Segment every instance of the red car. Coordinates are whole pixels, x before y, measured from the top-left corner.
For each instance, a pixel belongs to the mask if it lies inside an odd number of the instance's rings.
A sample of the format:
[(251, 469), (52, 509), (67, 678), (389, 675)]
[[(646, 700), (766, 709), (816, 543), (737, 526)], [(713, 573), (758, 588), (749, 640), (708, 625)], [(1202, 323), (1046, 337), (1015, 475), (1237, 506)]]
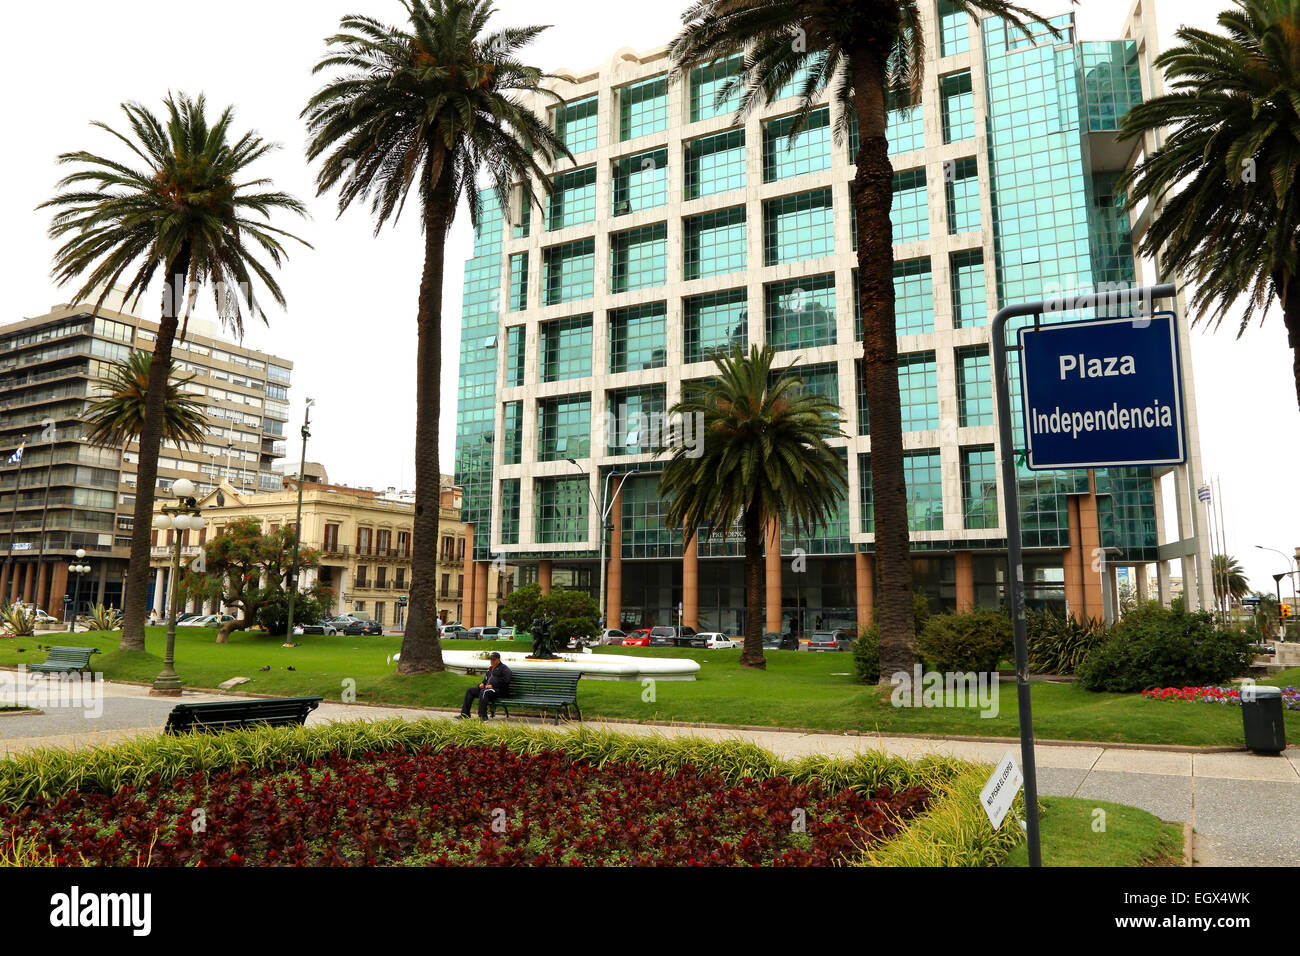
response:
[(649, 646), (650, 638), (650, 629), (644, 628), (626, 632), (626, 634), (622, 641), (622, 646)]

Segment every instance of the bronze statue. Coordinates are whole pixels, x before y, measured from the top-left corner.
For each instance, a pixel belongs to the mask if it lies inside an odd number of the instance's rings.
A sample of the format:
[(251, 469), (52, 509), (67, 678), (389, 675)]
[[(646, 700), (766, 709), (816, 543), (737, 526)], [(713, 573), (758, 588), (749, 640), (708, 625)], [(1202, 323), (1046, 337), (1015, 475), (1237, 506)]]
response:
[(532, 651), (529, 656), (533, 659), (557, 659), (554, 653), (555, 643), (553, 635), (553, 617), (548, 614), (534, 619), (531, 625), (532, 643)]

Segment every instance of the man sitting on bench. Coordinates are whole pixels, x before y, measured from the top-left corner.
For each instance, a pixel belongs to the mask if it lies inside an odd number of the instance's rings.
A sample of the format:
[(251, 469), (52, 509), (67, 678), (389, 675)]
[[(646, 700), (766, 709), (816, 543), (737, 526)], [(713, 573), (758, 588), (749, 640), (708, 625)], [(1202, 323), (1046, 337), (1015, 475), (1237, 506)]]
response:
[(462, 710), (458, 719), (468, 719), (470, 715), (471, 701), (478, 698), (478, 713), (480, 720), (487, 721), (489, 703), (501, 692), (505, 690), (511, 678), (511, 671), (501, 660), (499, 652), (494, 651), (489, 655), (490, 665), (482, 683), (466, 690)]

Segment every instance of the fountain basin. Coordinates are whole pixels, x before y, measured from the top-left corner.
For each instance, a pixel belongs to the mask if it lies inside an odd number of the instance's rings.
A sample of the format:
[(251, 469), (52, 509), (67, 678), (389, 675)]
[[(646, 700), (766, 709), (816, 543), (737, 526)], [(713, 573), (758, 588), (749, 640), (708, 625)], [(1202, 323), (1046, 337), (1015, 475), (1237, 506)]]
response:
[[(649, 679), (668, 681), (680, 680), (685, 681), (695, 680), (700, 668), (698, 661), (686, 659), (645, 657), (629, 655), (607, 654), (561, 653), (556, 660), (527, 660), (528, 652), (501, 652), (501, 658), (512, 671), (551, 670), (580, 672), (585, 680), (603, 680), (639, 681)], [(443, 650), (443, 659), (447, 669), (469, 674), (484, 673), (490, 663), (483, 655), (489, 652)]]

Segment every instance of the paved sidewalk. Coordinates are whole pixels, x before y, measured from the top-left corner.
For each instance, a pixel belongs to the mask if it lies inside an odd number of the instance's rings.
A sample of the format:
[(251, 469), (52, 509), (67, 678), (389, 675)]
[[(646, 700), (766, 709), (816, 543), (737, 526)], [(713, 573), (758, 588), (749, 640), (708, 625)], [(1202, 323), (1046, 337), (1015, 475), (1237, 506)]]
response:
[[(1194, 854), (1197, 865), (1300, 865), (1300, 814), (1291, 809), (1300, 803), (1300, 748), (1275, 756), (1120, 748), (1101, 745), (1040, 745), (1036, 748), (1040, 793), (1110, 801), (1144, 808), (1165, 820), (1192, 823), (1196, 832)], [(144, 686), (106, 682), (103, 686), (102, 714), (94, 717), (77, 707), (48, 707), (43, 714), (0, 716), (0, 757), (37, 747), (73, 747), (105, 745), (133, 737), (159, 734), (176, 699), (152, 698)], [(937, 753), (993, 764), (1010, 748), (1019, 759), (1018, 745), (1004, 742), (661, 726), (594, 720), (586, 724), (623, 732), (745, 739), (789, 758), (810, 754), (848, 755), (872, 749), (910, 758)], [(344, 720), (451, 716), (452, 711), (325, 702), (309, 718), (309, 723)], [(184, 701), (241, 699), (233, 694), (186, 692)]]

